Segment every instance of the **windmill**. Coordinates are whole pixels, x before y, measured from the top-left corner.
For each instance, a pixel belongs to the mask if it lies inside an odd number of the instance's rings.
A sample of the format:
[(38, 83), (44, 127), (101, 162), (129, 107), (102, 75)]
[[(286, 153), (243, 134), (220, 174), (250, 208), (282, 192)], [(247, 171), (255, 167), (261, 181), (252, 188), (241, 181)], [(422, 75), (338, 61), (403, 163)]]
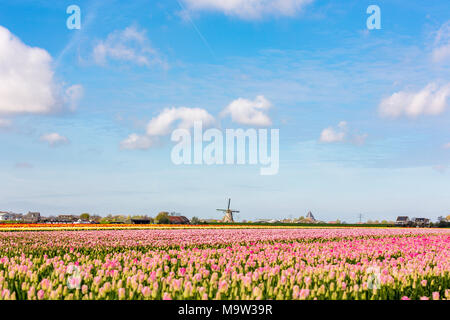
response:
[(239, 213), (239, 211), (230, 209), (230, 204), (231, 200), (229, 197), (228, 201), (228, 205), (227, 209), (217, 209), (215, 210), (225, 212), (225, 215), (223, 219), (221, 220), (224, 222), (234, 222), (233, 217), (233, 213)]

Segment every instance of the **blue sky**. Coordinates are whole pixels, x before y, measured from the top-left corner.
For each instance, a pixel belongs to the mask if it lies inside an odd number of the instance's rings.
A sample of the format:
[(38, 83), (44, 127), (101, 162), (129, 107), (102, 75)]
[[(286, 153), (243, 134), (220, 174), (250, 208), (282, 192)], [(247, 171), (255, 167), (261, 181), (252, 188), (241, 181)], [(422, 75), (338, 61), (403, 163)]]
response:
[[(311, 0), (237, 1), (226, 3), (216, 0), (135, 1), (131, 4), (123, 1), (0, 1), (0, 89), (0, 210), (19, 212), (40, 211), (43, 215), (88, 212), (95, 214), (154, 214), (163, 210), (180, 212), (189, 217), (221, 218), (214, 209), (225, 206), (227, 197), (232, 197), (232, 206), (241, 210), (238, 219), (299, 217), (311, 210), (318, 219), (356, 221), (360, 212), (367, 219), (394, 219), (398, 215), (423, 216), (435, 219), (450, 212), (450, 3), (446, 1), (331, 1)], [(168, 108), (198, 109), (213, 117), (218, 128), (275, 128), (280, 130), (280, 167), (277, 175), (261, 176), (257, 165), (174, 165), (169, 157), (174, 144), (167, 135), (149, 136), (149, 124), (160, 121)], [(271, 103), (269, 108), (257, 111), (270, 120), (270, 125), (219, 115), (233, 101), (245, 101), (254, 112), (258, 95)], [(66, 8), (74, 3), (81, 8), (81, 30), (68, 30)], [(374, 3), (381, 9), (381, 29), (368, 30), (366, 8)], [(175, 118), (168, 128), (175, 129), (181, 118)], [(124, 143), (134, 133), (138, 141)]]

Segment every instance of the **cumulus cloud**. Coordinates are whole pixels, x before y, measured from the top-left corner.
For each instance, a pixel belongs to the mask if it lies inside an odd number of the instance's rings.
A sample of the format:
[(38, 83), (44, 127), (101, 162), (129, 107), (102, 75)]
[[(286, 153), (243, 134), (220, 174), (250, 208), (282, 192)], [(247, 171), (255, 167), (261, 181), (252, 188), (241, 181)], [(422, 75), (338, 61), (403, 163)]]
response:
[(338, 124), (337, 128), (330, 127), (326, 128), (321, 132), (320, 141), (320, 142), (329, 143), (342, 142), (345, 140), (347, 133), (347, 122), (343, 121), (342, 121)]
[(109, 59), (110, 60), (129, 62), (142, 66), (149, 66), (155, 64), (160, 64), (165, 66), (165, 62), (160, 58), (157, 51), (153, 49), (146, 35), (146, 31), (137, 29), (135, 26), (130, 26), (122, 30), (117, 30), (109, 34), (106, 39), (98, 42), (93, 51), (93, 57), (95, 62), (100, 65), (105, 65)]
[(432, 58), (434, 62), (441, 62), (450, 60), (450, 21), (448, 21), (442, 25), (440, 29), (436, 32), (433, 51), (432, 52)]
[(367, 138), (368, 134), (364, 133), (362, 134), (353, 132), (353, 133), (349, 130), (347, 121), (340, 121), (336, 128), (331, 126), (322, 130), (319, 141), (323, 143), (352, 143), (358, 146), (364, 145)]
[(189, 10), (194, 11), (212, 11), (221, 12), (229, 16), (233, 16), (247, 20), (254, 20), (263, 18), (269, 16), (296, 16), (307, 5), (314, 0), (231, 0), (227, 1), (221, 0), (182, 0)]
[(214, 123), (214, 117), (205, 110), (200, 108), (191, 108), (183, 107), (175, 108), (165, 108), (160, 114), (150, 120), (147, 126), (145, 135), (132, 134), (120, 144), (122, 149), (147, 149), (153, 146), (158, 142), (158, 138), (164, 136), (168, 135), (176, 128), (189, 129), (193, 127), (195, 121), (201, 121), (203, 126), (208, 126)]
[(169, 134), (173, 129), (173, 124), (179, 120), (178, 128), (190, 129), (194, 124), (195, 121), (201, 121), (205, 127), (206, 126), (211, 125), (214, 121), (214, 117), (205, 110), (200, 108), (193, 108), (181, 107), (179, 108), (167, 108), (162, 111), (157, 117), (151, 119), (147, 126), (147, 134), (151, 136), (160, 136)]
[(124, 140), (120, 143), (121, 150), (122, 149), (127, 149), (132, 150), (139, 149), (143, 150), (147, 149), (151, 147), (155, 144), (155, 142), (151, 137), (143, 135), (131, 134)]
[(400, 91), (393, 94), (389, 97), (383, 99), (379, 105), (379, 113), (383, 116), (394, 118), (399, 117), (404, 115), (408, 117), (416, 117), (420, 115), (437, 115), (443, 113), (448, 106), (447, 101), (450, 95), (450, 83), (442, 85), (438, 85), (434, 83), (431, 83), (419, 91), (415, 92), (411, 91)]
[(49, 146), (54, 147), (63, 145), (69, 143), (69, 139), (57, 133), (47, 133), (49, 134), (44, 134), (40, 137), (40, 141), (45, 142), (49, 144)]
[(246, 125), (265, 126), (270, 126), (272, 122), (269, 116), (265, 112), (273, 105), (263, 96), (259, 94), (254, 101), (250, 100), (239, 98), (233, 101), (221, 112), (221, 117), (225, 116), (230, 115), (233, 122)]
[(65, 89), (62, 84), (56, 82), (52, 68), (52, 58), (46, 50), (40, 48), (27, 46), (17, 37), (4, 27), (0, 26), (0, 114), (6, 114), (10, 115), (19, 114), (46, 114), (62, 111), (66, 108), (75, 109), (77, 101), (81, 98), (82, 92), (82, 88), (79, 84)]

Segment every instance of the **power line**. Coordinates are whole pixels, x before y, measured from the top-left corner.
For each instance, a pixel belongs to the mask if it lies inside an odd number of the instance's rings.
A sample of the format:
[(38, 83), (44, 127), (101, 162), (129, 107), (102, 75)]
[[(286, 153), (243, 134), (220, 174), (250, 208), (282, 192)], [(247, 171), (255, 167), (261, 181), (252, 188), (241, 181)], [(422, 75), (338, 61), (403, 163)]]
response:
[(362, 217), (364, 216), (360, 213), (358, 217), (359, 217), (359, 221), (361, 224), (362, 221)]

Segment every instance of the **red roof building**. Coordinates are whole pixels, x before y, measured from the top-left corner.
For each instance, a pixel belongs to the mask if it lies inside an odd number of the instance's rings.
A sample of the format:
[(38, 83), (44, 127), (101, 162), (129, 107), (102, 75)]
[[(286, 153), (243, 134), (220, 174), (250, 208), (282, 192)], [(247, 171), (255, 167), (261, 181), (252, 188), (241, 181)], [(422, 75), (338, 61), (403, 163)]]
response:
[(171, 224), (190, 224), (189, 218), (188, 220), (185, 216), (168, 216), (168, 218)]

